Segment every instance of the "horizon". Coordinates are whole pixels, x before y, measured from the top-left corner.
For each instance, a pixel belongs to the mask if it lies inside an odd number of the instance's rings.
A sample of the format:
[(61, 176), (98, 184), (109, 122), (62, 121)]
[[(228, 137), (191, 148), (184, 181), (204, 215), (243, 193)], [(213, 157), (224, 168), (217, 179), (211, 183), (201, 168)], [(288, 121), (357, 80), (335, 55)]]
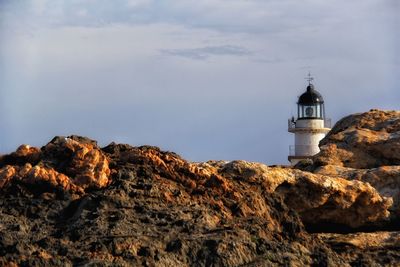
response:
[(308, 82), (304, 79), (309, 71), (315, 79), (313, 83), (325, 100), (327, 118), (332, 118), (332, 126), (344, 116), (373, 109), (399, 110), (400, 88), (400, 36), (396, 34), (400, 21), (396, 13), (400, 10), (400, 3), (395, 1), (320, 1), (310, 0), (300, 3), (293, 0), (277, 1), (212, 0), (203, 2), (193, 1), (118, 0), (117, 4), (100, 1), (63, 1), (35, 0), (30, 2), (14, 1), (0, 4), (0, 106), (2, 129), (0, 145), (1, 153), (12, 152), (22, 143), (40, 147), (57, 135), (82, 135), (98, 141), (101, 147), (113, 142), (126, 143), (134, 146), (153, 145), (174, 152), (191, 161), (224, 160), (240, 159), (268, 164), (288, 164), (287, 157), (295, 138), (287, 130), (287, 119), (297, 115), (296, 99), (305, 91)]

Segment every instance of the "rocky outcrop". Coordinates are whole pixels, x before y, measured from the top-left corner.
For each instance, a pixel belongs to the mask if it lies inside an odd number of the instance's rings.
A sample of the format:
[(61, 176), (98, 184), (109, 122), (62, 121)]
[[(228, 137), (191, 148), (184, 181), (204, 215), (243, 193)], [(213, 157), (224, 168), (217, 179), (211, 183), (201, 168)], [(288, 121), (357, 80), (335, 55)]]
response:
[(332, 130), (320, 144), (321, 148), (321, 152), (313, 158), (314, 165), (303, 168), (315, 173), (329, 176), (335, 178), (339, 177), (349, 180), (355, 180), (364, 182), (369, 184), (377, 190), (381, 196), (393, 199), (393, 204), (389, 209), (391, 216), (391, 220), (395, 221), (400, 220), (400, 141), (400, 112), (396, 111), (390, 111), (372, 110), (368, 112), (348, 116), (338, 122)]
[(20, 183), (24, 183), (26, 185), (26, 189), (30, 189), (30, 185), (31, 186), (35, 186), (31, 188), (31, 189), (36, 188), (39, 192), (46, 191), (44, 188), (51, 188), (51, 190), (60, 190), (71, 191), (77, 193), (82, 193), (83, 189), (79, 186), (75, 185), (69, 177), (50, 168), (43, 167), (38, 165), (33, 167), (30, 163), (27, 163), (23, 166), (12, 166), (8, 165), (0, 169), (0, 187), (5, 189), (12, 184)]
[(24, 145), (19, 147), (16, 152), (1, 157), (0, 162), (0, 188), (6, 192), (8, 187), (19, 185), (23, 185), (24, 189), (33, 193), (45, 193), (42, 191), (54, 191), (81, 194), (87, 189), (100, 188), (107, 186), (110, 182), (110, 172), (108, 159), (103, 152), (99, 149), (94, 141), (75, 136), (69, 137), (57, 137), (41, 149)]
[[(10, 172), (11, 179), (1, 188), (0, 207), (0, 263), (10, 262), (20, 265), (75, 265), (96, 264), (160, 266), (238, 266), (246, 264), (284, 264), (308, 265), (327, 261), (318, 257), (324, 245), (317, 239), (313, 240), (305, 233), (303, 225), (297, 214), (287, 207), (279, 195), (265, 190), (261, 185), (230, 179), (220, 174), (217, 168), (210, 165), (189, 163), (173, 153), (164, 152), (154, 147), (135, 147), (112, 144), (99, 151), (109, 162), (112, 183), (106, 187), (84, 187), (73, 180), (88, 168), (76, 168), (85, 164), (76, 164), (76, 150), (70, 148), (71, 139), (74, 147), (97, 149), (85, 139), (59, 137), (43, 147), (37, 165), (54, 167), (53, 172), (63, 172), (71, 184), (82, 186), (83, 193), (77, 198), (66, 195), (48, 194), (50, 188), (42, 187), (42, 194), (31, 194), (31, 184), (21, 177), (28, 176)], [(9, 157), (5, 156), (7, 163), (2, 169), (20, 168), (33, 163), (23, 162), (13, 165)], [(59, 188), (60, 184), (47, 183), (49, 187)], [(80, 153), (80, 159), (88, 153)], [(332, 252), (332, 260), (337, 258)], [(98, 157), (90, 156), (88, 160)]]
[(314, 158), (315, 165), (333, 165), (353, 168), (358, 169), (368, 169), (383, 166), (400, 165), (400, 111), (390, 111), (372, 110), (368, 112), (348, 116), (339, 121), (328, 134), (320, 143), (321, 152)]
[(333, 177), (311, 173), (293, 169), (276, 167), (271, 168), (259, 163), (253, 163), (242, 161), (236, 161), (225, 164), (216, 164), (219, 173), (224, 177), (234, 181), (241, 181), (254, 184), (262, 188), (267, 192), (276, 192), (284, 198), (285, 203), (299, 214), (303, 222), (307, 224), (318, 224), (321, 228), (324, 223), (329, 224), (336, 224), (355, 228), (378, 222), (387, 221), (390, 213), (388, 210), (392, 205), (392, 201), (391, 197), (382, 197), (375, 188), (369, 184), (354, 180), (350, 181), (337, 176)]
[(95, 141), (77, 136), (57, 137), (40, 149), (23, 145), (16, 152), (0, 157), (0, 265), (19, 266), (111, 265), (126, 266), (396, 266), (400, 260), (398, 232), (383, 232), (359, 233), (360, 229), (385, 230), (388, 224), (396, 225), (399, 214), (399, 202), (397, 152), (390, 149), (386, 142), (397, 147), (398, 112), (374, 111), (342, 119), (322, 143), (322, 151), (312, 162), (294, 167), (269, 167), (263, 164), (240, 161), (212, 161), (201, 163), (188, 162), (176, 154), (148, 146), (138, 147), (113, 143), (101, 149)]
[(314, 172), (320, 174), (326, 175), (334, 178), (339, 177), (344, 178), (348, 180), (356, 180), (364, 182), (369, 184), (377, 190), (381, 196), (393, 199), (393, 205), (389, 209), (392, 219), (400, 218), (400, 166), (384, 166), (376, 168), (368, 169), (355, 169), (332, 165), (327, 165), (316, 168)]

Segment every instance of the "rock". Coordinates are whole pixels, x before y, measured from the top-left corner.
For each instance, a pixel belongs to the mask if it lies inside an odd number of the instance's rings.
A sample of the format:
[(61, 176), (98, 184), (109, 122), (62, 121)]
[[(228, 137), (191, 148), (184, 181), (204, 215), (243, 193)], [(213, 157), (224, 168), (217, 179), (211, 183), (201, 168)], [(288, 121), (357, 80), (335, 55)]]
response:
[[(110, 172), (108, 159), (105, 155), (97, 146), (95, 142), (81, 137), (72, 136), (70, 137), (56, 137), (48, 144), (41, 149), (35, 148), (25, 145), (19, 147), (16, 152), (3, 156), (0, 160), (0, 188), (10, 187), (12, 183), (26, 184), (26, 190), (35, 189), (37, 195), (43, 190), (48, 190), (52, 189), (77, 193), (83, 193), (86, 189), (101, 188), (107, 186), (110, 182)], [(37, 184), (38, 186), (30, 187)]]
[[(189, 163), (174, 153), (164, 152), (154, 147), (134, 147), (112, 144), (101, 151), (108, 160), (113, 182), (100, 190), (86, 190), (76, 200), (40, 198), (22, 192), (17, 199), (14, 190), (0, 196), (0, 222), (11, 236), (19, 235), (21, 250), (8, 250), (15, 244), (4, 239), (8, 248), (0, 251), (0, 265), (5, 262), (14, 262), (19, 265), (41, 265), (43, 260), (48, 259), (74, 265), (88, 264), (129, 265), (143, 265), (238, 266), (262, 260), (263, 264), (280, 264), (305, 265), (320, 261), (313, 258), (313, 253), (322, 245), (319, 241), (311, 242), (298, 215), (287, 207), (280, 196), (272, 192), (266, 192), (260, 184), (231, 179), (220, 174), (217, 168), (209, 164)], [(35, 173), (43, 180), (57, 181), (57, 174), (66, 176), (75, 185), (74, 179), (80, 172), (75, 172), (75, 158), (81, 146), (96, 149), (93, 145), (57, 138), (42, 148), (40, 162), (36, 165), (9, 165), (2, 168), (5, 177), (13, 177), (0, 190), (25, 186), (28, 182), (26, 178), (21, 181), (21, 177), (30, 177)], [(26, 231), (22, 232), (12, 227), (16, 221), (26, 222)], [(97, 157), (85, 157), (83, 152), (78, 158), (85, 162)]]
[(101, 188), (107, 186), (110, 182), (109, 178), (110, 174), (109, 163), (107, 158), (101, 150), (97, 146), (96, 142), (85, 138), (74, 136), (69, 137), (56, 137), (48, 144), (42, 148), (43, 158), (43, 165), (49, 165), (56, 170), (69, 176), (73, 181), (73, 183), (84, 189), (89, 188)]
[(393, 205), (388, 209), (391, 213), (391, 220), (395, 221), (400, 219), (400, 190), (399, 190), (400, 178), (400, 112), (396, 111), (390, 111), (372, 110), (368, 112), (348, 116), (339, 121), (333, 128), (331, 132), (320, 142), (321, 152), (313, 158), (314, 163), (312, 167), (304, 168), (310, 171), (332, 177), (340, 177), (349, 180), (356, 180), (368, 183), (374, 187), (379, 192), (381, 196), (393, 199)]
[(292, 209), (296, 210), (300, 215), (304, 223), (309, 224), (339, 224), (354, 228), (363, 226), (377, 222), (387, 221), (390, 214), (388, 210), (393, 204), (391, 197), (382, 197), (376, 189), (369, 184), (358, 181), (351, 181), (341, 178), (337, 175), (333, 177), (315, 174), (287, 168), (270, 168), (262, 164), (239, 161), (234, 161), (224, 165), (219, 165), (219, 173), (224, 177), (256, 184), (267, 192), (276, 192), (283, 196), (286, 204)]
[(391, 165), (400, 165), (400, 111), (388, 111), (372, 110), (368, 112), (348, 116), (339, 121), (328, 134), (320, 143), (321, 152), (314, 157), (314, 162), (317, 166), (330, 165), (334, 165), (359, 169), (365, 169)]
[(332, 165), (325, 165), (327, 166), (322, 166), (314, 170), (314, 172), (332, 177), (342, 177), (349, 180), (356, 180), (365, 182), (371, 185), (378, 191), (381, 196), (393, 199), (393, 205), (389, 209), (394, 220), (400, 219), (400, 166), (384, 166), (376, 168), (368, 169), (355, 169)]
[[(391, 199), (380, 195), (370, 184), (356, 179), (343, 179), (350, 169), (343, 169), (334, 175), (309, 172), (291, 168), (271, 167), (261, 164), (242, 161), (213, 161), (202, 163), (188, 162), (175, 153), (162, 151), (158, 148), (149, 146), (136, 147), (113, 143), (101, 150), (93, 140), (77, 136), (55, 138), (39, 150), (24, 146), (14, 153), (0, 157), (0, 265), (12, 263), (18, 266), (66, 265), (155, 266), (353, 266), (361, 263), (395, 265), (399, 261), (397, 249), (385, 245), (386, 253), (383, 261), (377, 258), (372, 246), (353, 246), (350, 253), (341, 251), (342, 247), (326, 237), (309, 233), (305, 230), (316, 224), (324, 231), (333, 223), (347, 226), (350, 231), (387, 220), (391, 206)], [(306, 168), (316, 169), (311, 162)], [(359, 171), (357, 175), (362, 177), (367, 174)], [(371, 176), (369, 181), (380, 180)]]
[(387, 249), (391, 247), (400, 247), (400, 232), (377, 231), (368, 233), (363, 232), (346, 234), (328, 233), (321, 233), (317, 234), (318, 237), (324, 239), (328, 243), (345, 247), (345, 246), (350, 247), (362, 249)]
[(82, 188), (76, 185), (72, 182), (70, 178), (63, 174), (59, 173), (53, 169), (40, 166), (36, 166), (32, 167), (32, 164), (26, 163), (23, 167), (15, 166), (15, 167), (8, 165), (0, 170), (0, 188), (5, 187), (14, 181), (22, 182), (28, 185), (36, 185), (43, 186), (44, 184), (53, 188), (68, 191), (78, 192), (82, 193), (83, 192)]
[[(174, 154), (161, 152), (157, 148), (145, 147), (140, 150), (132, 149), (116, 155), (123, 158), (127, 158), (127, 151), (130, 151), (129, 161), (145, 162), (153, 168), (152, 172), (183, 185), (189, 194), (196, 193), (204, 198), (213, 197), (208, 201), (217, 207), (227, 216), (239, 215), (244, 217), (253, 216), (269, 216), (267, 206), (262, 195), (257, 193), (260, 190), (267, 193), (278, 192), (290, 207), (298, 212), (305, 223), (321, 224), (327, 222), (341, 224), (354, 228), (378, 221), (385, 221), (389, 216), (388, 208), (392, 205), (392, 199), (383, 197), (370, 185), (357, 181), (350, 181), (284, 168), (270, 168), (262, 164), (239, 161), (235, 161), (225, 164), (221, 162), (213, 162), (197, 164), (187, 162)], [(216, 201), (217, 197), (229, 195), (229, 201)], [(164, 196), (170, 202), (177, 202), (173, 195)], [(111, 148), (105, 148), (106, 152)]]
[[(203, 205), (209, 205), (222, 216), (212, 217), (213, 213), (207, 213), (200, 217), (203, 223), (212, 227), (219, 224), (222, 219), (229, 219), (237, 216), (242, 217), (248, 217), (255, 216), (268, 218), (270, 221), (269, 229), (272, 230), (282, 231), (281, 227), (279, 223), (275, 223), (271, 217), (270, 210), (266, 201), (267, 196), (263, 195), (263, 187), (255, 185), (246, 186), (226, 178), (220, 174), (218, 168), (206, 163), (197, 164), (187, 162), (174, 153), (162, 152), (158, 148), (145, 146), (140, 148), (112, 145), (103, 149), (112, 160), (122, 161), (137, 165), (129, 166), (135, 170), (138, 177), (143, 177), (138, 188), (145, 190), (152, 194), (152, 192), (158, 192), (157, 197), (161, 197), (165, 201), (170, 204), (178, 203), (181, 204), (197, 202)], [(145, 185), (151, 181), (144, 178), (155, 178), (158, 183), (152, 182), (150, 187)]]
[(32, 147), (28, 145), (21, 145), (16, 151), (8, 155), (4, 155), (0, 157), (0, 164), (3, 165), (13, 164), (16, 165), (23, 165), (27, 163), (34, 164), (38, 163), (39, 162), (41, 153), (39, 148), (33, 147)]
[(400, 259), (400, 251), (397, 249), (400, 245), (400, 232), (381, 232), (365, 233), (362, 232), (358, 233), (343, 234), (329, 233), (321, 233), (316, 235), (325, 243), (332, 247), (342, 257), (347, 259), (351, 266), (398, 266)]

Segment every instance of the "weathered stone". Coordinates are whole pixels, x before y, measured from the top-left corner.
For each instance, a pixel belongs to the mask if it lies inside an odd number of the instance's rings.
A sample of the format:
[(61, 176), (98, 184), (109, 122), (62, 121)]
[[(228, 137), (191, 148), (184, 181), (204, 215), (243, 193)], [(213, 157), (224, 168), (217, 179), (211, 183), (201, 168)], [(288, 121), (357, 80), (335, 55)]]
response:
[(379, 231), (367, 233), (363, 232), (346, 234), (330, 233), (320, 233), (316, 235), (321, 238), (326, 242), (330, 244), (337, 245), (346, 246), (354, 248), (365, 249), (389, 249), (392, 247), (400, 247), (400, 232), (394, 232)]
[(400, 232), (379, 232), (367, 233), (360, 232), (358, 233), (340, 234), (334, 233), (320, 233), (316, 235), (319, 238), (325, 243), (335, 250), (337, 254), (346, 259), (349, 266), (398, 266), (400, 261), (400, 252), (398, 249), (400, 245)]
[(35, 164), (40, 160), (41, 152), (39, 148), (28, 146), (30, 145), (22, 145), (18, 147), (16, 151), (8, 155), (4, 155), (0, 157), (0, 167), (4, 167), (3, 166), (12, 164), (13, 165), (23, 165), (27, 163), (34, 164)]
[(321, 152), (314, 157), (314, 165), (307, 169), (315, 173), (326, 175), (332, 177), (339, 177), (351, 180), (356, 180), (368, 183), (374, 187), (384, 197), (393, 198), (393, 205), (388, 209), (391, 213), (391, 220), (400, 220), (400, 123), (400, 111), (390, 111), (372, 110), (368, 112), (348, 116), (339, 121), (328, 135), (320, 142)]
[[(369, 165), (381, 164), (369, 151), (350, 149), (340, 144), (342, 152), (333, 151), (332, 161), (341, 165), (305, 166), (316, 173), (281, 167), (268, 167), (262, 164), (242, 161), (194, 163), (188, 162), (177, 155), (151, 146), (137, 147), (113, 144), (99, 150), (95, 141), (77, 136), (57, 137), (39, 150), (24, 146), (14, 153), (0, 157), (0, 265), (12, 263), (17, 266), (68, 265), (167, 266), (331, 266), (396, 265), (399, 261), (398, 244), (378, 234), (361, 237), (343, 236), (316, 235), (307, 233), (304, 226), (338, 224), (354, 230), (372, 224), (377, 227), (396, 211), (397, 166), (385, 167), (364, 170), (345, 167), (340, 153), (349, 153), (352, 164), (365, 154)], [(75, 198), (58, 197), (58, 192), (73, 193)], [(386, 153), (385, 163), (392, 157)], [(389, 244), (379, 248), (378, 242)], [(391, 197), (396, 200), (392, 207)], [(396, 238), (394, 234), (387, 238)]]
[(348, 116), (339, 121), (328, 134), (320, 143), (321, 152), (313, 158), (316, 165), (334, 165), (360, 169), (372, 168), (390, 165), (400, 165), (400, 111), (390, 111), (372, 110), (368, 112)]
[(63, 173), (72, 178), (74, 183), (84, 189), (87, 188), (98, 188), (105, 187), (110, 182), (109, 178), (110, 172), (108, 160), (104, 153), (99, 149), (94, 141), (74, 136), (69, 137), (59, 137), (55, 138), (48, 144), (42, 148), (43, 154), (43, 160), (44, 164), (48, 164), (58, 171)]
[(262, 164), (239, 161), (235, 161), (224, 165), (219, 165), (219, 173), (227, 178), (244, 181), (250, 183), (254, 183), (267, 192), (276, 192), (283, 196), (287, 205), (298, 212), (305, 223), (319, 224), (324, 223), (331, 223), (342, 224), (353, 228), (363, 226), (372, 223), (387, 220), (390, 214), (388, 210), (392, 205), (392, 199), (381, 196), (377, 190), (369, 184), (358, 181), (350, 181), (337, 176), (333, 177), (305, 172), (298, 170), (278, 167), (272, 168), (266, 166)]
[[(79, 193), (83, 193), (85, 189), (101, 188), (107, 186), (110, 182), (110, 172), (108, 160), (104, 154), (93, 141), (91, 142), (83, 138), (72, 137), (58, 137), (54, 139), (40, 150), (26, 145), (20, 146), (16, 152), (3, 156), (1, 160), (2, 164), (8, 163), (0, 169), (0, 188), (10, 186), (13, 182), (24, 183), (29, 185), (40, 185), (34, 189), (40, 192), (40, 186), (45, 185), (51, 188)], [(43, 187), (42, 190), (49, 190)], [(27, 189), (31, 189), (28, 185)]]
[(342, 177), (349, 180), (356, 180), (365, 182), (370, 184), (378, 191), (381, 196), (393, 199), (393, 205), (389, 209), (394, 220), (395, 219), (400, 219), (400, 166), (384, 166), (376, 168), (368, 169), (355, 169), (332, 165), (326, 165), (315, 169), (315, 173), (326, 175), (332, 177)]

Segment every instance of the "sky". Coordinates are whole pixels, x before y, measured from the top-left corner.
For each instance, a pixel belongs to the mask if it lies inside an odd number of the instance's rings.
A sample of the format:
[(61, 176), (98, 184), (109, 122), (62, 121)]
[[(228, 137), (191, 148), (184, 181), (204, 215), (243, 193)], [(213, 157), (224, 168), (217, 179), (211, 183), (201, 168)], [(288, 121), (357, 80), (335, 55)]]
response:
[(272, 164), (286, 164), (290, 145), (295, 141), (293, 135), (287, 132), (287, 120), (297, 111), (296, 102), (307, 86), (306, 75), (312, 72), (315, 87), (324, 96), (327, 116), (335, 122), (344, 116), (374, 108), (400, 110), (400, 1), (395, 0), (167, 0), (0, 0), (0, 153), (13, 152), (21, 143), (40, 147), (57, 135), (77, 134), (96, 139), (102, 147), (113, 141), (137, 146), (152, 145), (177, 153), (191, 161), (222, 160), (246, 160)]

